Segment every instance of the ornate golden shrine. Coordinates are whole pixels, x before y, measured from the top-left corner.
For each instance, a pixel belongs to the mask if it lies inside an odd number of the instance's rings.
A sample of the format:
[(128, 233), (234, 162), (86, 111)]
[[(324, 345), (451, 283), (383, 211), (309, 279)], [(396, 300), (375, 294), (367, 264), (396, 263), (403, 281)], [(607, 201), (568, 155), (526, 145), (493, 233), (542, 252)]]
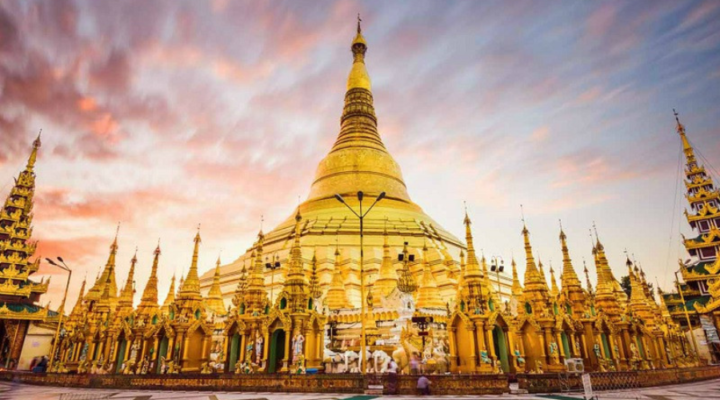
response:
[[(560, 372), (581, 361), (589, 371), (634, 370), (695, 366), (699, 362), (664, 305), (655, 303), (643, 273), (628, 260), (632, 294), (629, 299), (613, 275), (599, 237), (592, 250), (598, 281), (596, 289), (582, 287), (569, 256), (566, 233), (559, 231), (563, 262), (559, 287), (552, 272), (549, 286), (540, 264), (535, 263), (528, 227), (522, 226), (526, 263), (523, 288), (513, 259), (512, 302), (502, 303), (490, 280), (485, 257), (478, 259), (473, 242), (470, 217), (465, 216), (466, 245), (445, 231), (410, 200), (398, 165), (384, 147), (378, 132), (369, 77), (365, 67), (366, 42), (359, 27), (351, 46), (353, 59), (338, 138), (330, 153), (319, 165), (309, 198), (297, 208), (295, 215), (267, 234), (260, 232), (256, 243), (238, 260), (224, 267), (217, 266), (205, 279), (208, 296), (203, 298), (197, 269), (201, 233), (196, 233), (190, 270), (175, 294), (174, 281), (162, 307), (158, 305), (157, 276), (160, 248), (155, 249), (152, 272), (138, 307), (133, 309), (132, 279), (136, 258), (132, 261), (126, 287), (118, 293), (115, 279), (117, 240), (112, 244), (105, 269), (86, 295), (82, 292), (65, 326), (60, 349), (62, 356), (52, 371), (102, 374), (253, 373), (359, 372), (359, 358), (368, 357), (369, 371), (385, 372), (391, 359), (395, 359), (403, 372), (521, 373)], [(360, 314), (358, 246), (359, 228), (342, 204), (336, 203), (333, 194), (351, 195), (361, 189), (369, 195), (388, 192), (366, 223), (367, 247), (380, 250), (363, 268), (370, 285), (367, 315)], [(229, 310), (223, 306), (222, 280), (237, 283)], [(366, 324), (368, 353), (360, 354), (360, 323)], [(413, 316), (429, 322), (426, 330), (413, 323)], [(402, 260), (394, 258), (404, 241)]]

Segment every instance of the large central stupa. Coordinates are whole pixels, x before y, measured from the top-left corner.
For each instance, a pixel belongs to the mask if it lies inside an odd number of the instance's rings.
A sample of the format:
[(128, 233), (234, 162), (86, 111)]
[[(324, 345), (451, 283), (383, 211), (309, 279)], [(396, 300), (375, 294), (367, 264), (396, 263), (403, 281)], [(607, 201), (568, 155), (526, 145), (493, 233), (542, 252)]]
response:
[[(359, 220), (334, 195), (341, 194), (348, 205), (358, 210), (357, 191), (364, 191), (363, 207), (367, 208), (382, 191), (387, 196), (375, 206), (364, 220), (365, 266), (370, 284), (377, 278), (383, 255), (384, 234), (386, 230), (396, 270), (400, 268), (397, 258), (405, 241), (409, 243), (411, 253), (415, 253), (417, 261), (427, 258), (443, 294), (454, 296), (454, 275), (464, 244), (445, 230), (411, 200), (399, 165), (385, 147), (378, 130), (370, 79), (365, 65), (366, 43), (359, 25), (357, 34), (352, 43), (353, 64), (347, 81), (347, 89), (337, 140), (328, 154), (319, 164), (307, 199), (289, 214), (288, 218), (271, 231), (264, 234), (263, 252), (268, 261), (277, 259), (286, 266), (295, 231), (295, 216), (299, 210), (302, 219), (301, 240), (303, 258), (309, 271), (314, 256), (321, 284), (325, 289), (331, 284), (335, 263), (340, 263), (345, 271), (343, 278), (351, 304), (359, 306)], [(244, 268), (249, 268), (255, 244), (231, 264), (221, 267), (221, 286), (225, 299), (230, 299)], [(285, 274), (284, 266), (276, 271), (266, 271), (266, 288), (273, 286), (275, 296), (280, 291)], [(211, 270), (201, 278), (203, 292), (209, 290), (214, 275)], [(425, 246), (429, 249), (425, 253), (421, 249)]]

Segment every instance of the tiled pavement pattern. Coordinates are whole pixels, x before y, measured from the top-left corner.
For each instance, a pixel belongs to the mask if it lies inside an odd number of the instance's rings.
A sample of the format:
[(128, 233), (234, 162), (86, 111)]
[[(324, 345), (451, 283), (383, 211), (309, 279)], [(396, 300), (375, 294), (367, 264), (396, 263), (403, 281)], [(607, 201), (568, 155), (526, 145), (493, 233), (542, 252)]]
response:
[[(123, 391), (111, 389), (84, 389), (23, 385), (5, 382), (0, 382), (0, 400), (193, 400), (370, 400), (378, 397), (347, 394), (295, 394), (212, 392), (182, 391)], [(705, 400), (720, 399), (720, 379), (710, 381), (680, 385), (649, 388), (639, 390), (596, 392), (599, 400), (670, 400), (701, 399)], [(419, 398), (428, 399), (497, 399), (530, 400), (582, 400), (582, 393), (568, 393), (566, 394), (529, 395), (517, 395), (505, 394), (501, 396), (385, 396), (384, 398), (410, 399)]]

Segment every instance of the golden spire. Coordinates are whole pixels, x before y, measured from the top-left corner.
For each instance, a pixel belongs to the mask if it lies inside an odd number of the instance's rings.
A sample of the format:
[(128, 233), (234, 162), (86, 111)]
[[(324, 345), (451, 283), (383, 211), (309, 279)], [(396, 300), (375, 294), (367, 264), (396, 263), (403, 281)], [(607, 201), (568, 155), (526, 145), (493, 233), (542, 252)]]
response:
[(137, 261), (137, 247), (136, 251), (131, 261), (131, 266), (128, 275), (127, 280), (118, 300), (119, 306), (123, 308), (124, 311), (132, 311), (133, 305), (133, 299), (135, 291), (134, 286), (134, 274), (135, 268)]
[(191, 265), (186, 278), (181, 286), (178, 296), (178, 300), (200, 300), (202, 297), (200, 293), (200, 287), (198, 273), (198, 266), (199, 246), (201, 242), (200, 231), (200, 226), (198, 226), (196, 235), (194, 239), (194, 247)]
[(361, 28), (360, 24), (361, 20), (358, 14), (357, 33), (352, 43), (351, 48), (353, 55), (354, 62), (348, 79), (347, 86), (348, 91), (355, 88), (361, 88), (370, 91), (371, 89), (371, 82), (365, 66), (364, 59), (367, 48), (366, 42), (361, 32)]
[(39, 138), (35, 140), (27, 168), (18, 175), (2, 208), (0, 218), (0, 243), (3, 243), (2, 252), (5, 276), (13, 275), (11, 279), (4, 279), (4, 295), (13, 297), (12, 303), (34, 304), (38, 295), (47, 292), (47, 286), (33, 281), (27, 278), (38, 270), (40, 263), (39, 257), (33, 261), (29, 260), (34, 254), (37, 246), (36, 242), (29, 240), (32, 234), (33, 204), (33, 198), (35, 191), (35, 174), (32, 169), (35, 162), (40, 142)]
[(220, 316), (225, 315), (227, 311), (224, 304), (223, 297), (220, 285), (220, 270), (221, 260), (219, 255), (216, 264), (215, 273), (213, 278), (213, 282), (208, 294), (206, 301), (206, 307), (210, 310), (216, 315)]
[(550, 270), (549, 268), (550, 274), (551, 285), (550, 292), (551, 297), (556, 300), (560, 292), (559, 291), (556, 281), (554, 273), (554, 270), (552, 266), (552, 263), (550, 263)]
[(582, 288), (581, 284), (572, 264), (567, 244), (567, 238), (562, 227), (562, 223), (560, 221), (560, 239), (563, 258), (563, 268), (561, 276), (561, 282), (562, 296), (565, 301), (569, 301), (576, 316), (582, 316), (585, 311), (585, 293)]
[(323, 201), (337, 194), (348, 195), (348, 199), (353, 197), (359, 189), (358, 185), (362, 182), (362, 190), (367, 195), (377, 195), (383, 191), (388, 194), (384, 204), (395, 202), (398, 208), (420, 210), (410, 199), (398, 164), (387, 151), (379, 134), (373, 101), (370, 78), (366, 69), (365, 58), (367, 46), (362, 35), (359, 31), (352, 43), (353, 62), (348, 79), (340, 131), (331, 152), (319, 163), (306, 206), (315, 201)]
[(519, 280), (516, 263), (513, 256), (511, 260), (512, 272), (513, 279), (512, 288), (512, 292), (513, 296), (517, 296), (518, 297), (522, 295), (523, 291), (522, 285), (521, 284)]
[(629, 257), (626, 257), (626, 265), (628, 269), (628, 275), (631, 288), (631, 292), (628, 307), (630, 311), (643, 320), (647, 324), (651, 324), (653, 321), (650, 315), (650, 308), (640, 281), (637, 276), (633, 271), (633, 264)]
[(27, 164), (26, 168), (28, 171), (32, 171), (36, 162), (38, 149), (41, 145), (41, 137), (42, 129), (41, 129), (38, 134), (37, 138), (33, 141), (33, 148)]
[(593, 292), (593, 287), (590, 280), (589, 276), (589, 272), (585, 261), (583, 257), (584, 274), (585, 272), (586, 280), (586, 284), (588, 293), (592, 294)]
[(465, 268), (465, 272), (464, 276), (466, 281), (470, 278), (483, 278), (483, 274), (478, 262), (475, 251), (471, 229), (471, 225), (472, 223), (466, 211), (465, 216), (464, 223), (466, 227), (467, 258), (467, 264)]
[(416, 306), (417, 309), (424, 308), (432, 308), (441, 309), (445, 308), (445, 305), (441, 298), (439, 289), (431, 271), (427, 258), (428, 249), (426, 245), (423, 248), (422, 276), (418, 290)]
[(157, 312), (158, 308), (158, 279), (157, 274), (159, 261), (159, 257), (161, 253), (159, 239), (158, 244), (153, 253), (154, 257), (150, 276), (145, 287), (139, 304), (137, 310), (137, 315), (151, 315)]
[(341, 255), (339, 250), (336, 246), (335, 255), (334, 271), (330, 287), (326, 295), (328, 308), (329, 310), (333, 311), (345, 308), (348, 308), (349, 304), (346, 291), (344, 285), (342, 272), (340, 267), (341, 259)]
[(526, 269), (524, 279), (524, 298), (526, 302), (530, 302), (532, 307), (533, 312), (538, 312), (545, 307), (547, 307), (547, 303), (549, 295), (547, 283), (544, 277), (536, 266), (529, 237), (529, 230), (527, 229), (523, 216), (523, 228), (522, 233), (524, 241), (524, 246), (526, 257)]
[(86, 300), (100, 300), (105, 289), (105, 285), (109, 285), (108, 290), (108, 294), (111, 298), (115, 298), (118, 292), (115, 275), (115, 263), (118, 247), (117, 241), (118, 239), (120, 224), (118, 224), (115, 237), (110, 247), (110, 253), (106, 264), (100, 276), (96, 282), (86, 295)]
[(317, 256), (316, 249), (313, 253), (313, 257), (311, 262), (312, 266), (310, 278), (309, 283), (309, 294), (312, 299), (319, 299), (323, 293), (319, 283), (319, 279), (317, 273)]
[(564, 290), (570, 287), (580, 287), (581, 285), (578, 277), (575, 271), (570, 257), (568, 248), (567, 243), (567, 237), (562, 227), (562, 223), (560, 223), (560, 236), (561, 248), (563, 256), (563, 267), (561, 277), (561, 285)]
[(82, 307), (82, 303), (84, 295), (86, 284), (86, 278), (84, 278), (82, 282), (78, 297), (72, 311), (71, 310), (71, 315), (72, 315), (76, 314), (76, 310), (78, 313), (81, 307)]
[(683, 151), (686, 157), (687, 164), (695, 163), (696, 161), (693, 148), (692, 148), (686, 135), (685, 129), (679, 120), (679, 115), (673, 108), (673, 112), (676, 120), (676, 129), (678, 134), (680, 135), (683, 146)]
[(544, 285), (547, 290), (549, 291), (549, 287), (547, 281), (547, 277), (544, 271), (544, 266), (539, 257), (538, 260), (538, 271)]
[(594, 249), (595, 261), (597, 272), (598, 281), (595, 296), (595, 301), (598, 309), (603, 309), (609, 316), (618, 316), (624, 310), (627, 303), (627, 296), (616, 280), (607, 262), (603, 246), (599, 239), (596, 228), (594, 227), (597, 239)]
[(398, 276), (391, 256), (389, 242), (389, 237), (385, 226), (384, 233), (383, 256), (378, 278), (373, 285), (373, 296), (377, 299), (379, 299), (390, 294), (397, 286), (398, 282)]
[(291, 249), (290, 256), (288, 276), (284, 283), (284, 291), (288, 293), (289, 307), (292, 312), (305, 312), (307, 309), (308, 297), (309, 295), (307, 278), (304, 271), (304, 265), (302, 257), (300, 237), (301, 235), (301, 222), (302, 220), (299, 209), (298, 210), (295, 219), (296, 220), (294, 244)]
[(253, 260), (254, 265), (251, 268), (247, 286), (245, 290), (245, 299), (246, 313), (260, 313), (265, 312), (263, 308), (267, 301), (267, 293), (265, 290), (265, 283), (263, 259), (263, 251), (264, 235), (261, 229), (258, 235), (258, 240), (255, 246), (255, 256)]
[(170, 307), (175, 300), (175, 280), (176, 278), (174, 273), (171, 279), (171, 285), (170, 285), (168, 293), (163, 303), (161, 310), (163, 314), (168, 314), (169, 312)]

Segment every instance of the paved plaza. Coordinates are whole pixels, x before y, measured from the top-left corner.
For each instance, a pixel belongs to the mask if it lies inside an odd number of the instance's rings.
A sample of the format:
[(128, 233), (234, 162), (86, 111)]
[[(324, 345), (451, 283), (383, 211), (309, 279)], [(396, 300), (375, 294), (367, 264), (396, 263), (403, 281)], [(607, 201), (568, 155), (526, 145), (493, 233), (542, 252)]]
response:
[[(380, 397), (352, 394), (290, 394), (245, 392), (241, 393), (200, 391), (126, 391), (111, 389), (84, 389), (27, 385), (4, 382), (0, 382), (0, 400), (103, 400), (213, 400), (370, 400)], [(679, 385), (649, 388), (638, 390), (595, 392), (599, 400), (649, 400), (720, 399), (720, 379), (709, 381)], [(579, 400), (583, 398), (582, 393), (565, 393), (561, 394), (514, 395), (512, 394), (480, 396), (383, 396), (387, 398), (410, 399), (418, 398), (429, 399), (447, 399), (462, 398), (473, 399), (554, 400)]]

